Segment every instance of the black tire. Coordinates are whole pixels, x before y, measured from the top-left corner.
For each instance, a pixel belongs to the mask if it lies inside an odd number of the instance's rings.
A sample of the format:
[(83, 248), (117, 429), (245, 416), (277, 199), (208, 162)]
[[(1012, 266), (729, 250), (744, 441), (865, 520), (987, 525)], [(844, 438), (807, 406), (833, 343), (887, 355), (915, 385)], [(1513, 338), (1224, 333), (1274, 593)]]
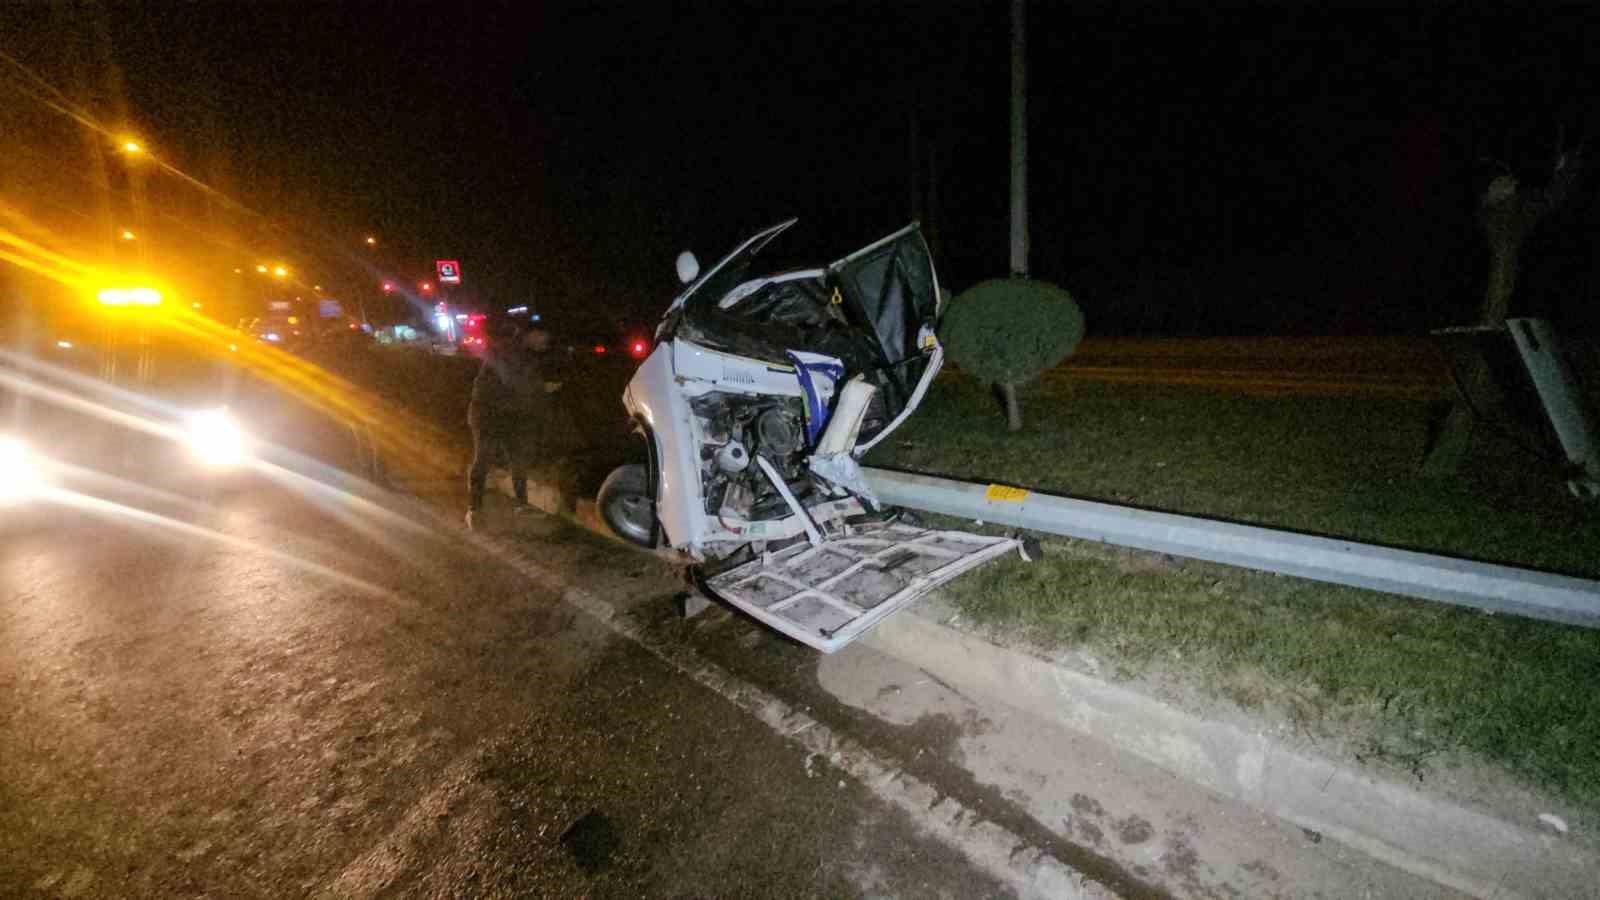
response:
[(596, 501), (599, 515), (613, 534), (623, 540), (641, 547), (654, 548), (659, 530), (655, 523), (654, 497), (650, 495), (646, 467), (640, 463), (620, 466), (609, 475), (599, 490)]

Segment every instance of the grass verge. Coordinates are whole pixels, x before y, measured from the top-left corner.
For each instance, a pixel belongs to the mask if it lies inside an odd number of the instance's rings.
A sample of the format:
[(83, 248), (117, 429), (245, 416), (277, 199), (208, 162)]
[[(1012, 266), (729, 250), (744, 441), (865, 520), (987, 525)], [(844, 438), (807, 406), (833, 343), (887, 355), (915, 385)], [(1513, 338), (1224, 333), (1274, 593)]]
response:
[[(1053, 555), (1032, 566), (1008, 560), (965, 576), (947, 590), (965, 616), (1053, 649), (1080, 648), (1128, 675), (1159, 670), (1247, 708), (1271, 707), (1313, 734), (1335, 734), (1357, 753), (1400, 765), (1418, 775), (1454, 761), (1487, 761), (1600, 812), (1600, 708), (1588, 694), (1600, 675), (1600, 631), (1501, 617), (1371, 592), (1060, 539)], [(1596, 576), (1600, 571), (1600, 523), (1511, 447), (1487, 441), (1457, 482), (1416, 478), (1429, 410), (1417, 401), (1354, 397), (1236, 396), (1200, 389), (1053, 381), (1024, 391), (1027, 430), (1011, 436), (983, 386), (949, 375), (938, 382), (917, 416), (868, 459), (871, 464), (1023, 485), (1043, 490)]]

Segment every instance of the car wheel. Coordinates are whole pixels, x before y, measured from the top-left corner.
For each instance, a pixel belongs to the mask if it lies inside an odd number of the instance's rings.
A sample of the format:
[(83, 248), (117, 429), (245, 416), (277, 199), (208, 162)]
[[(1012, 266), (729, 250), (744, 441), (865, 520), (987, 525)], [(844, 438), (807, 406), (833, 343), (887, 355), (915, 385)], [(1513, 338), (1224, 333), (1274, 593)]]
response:
[(642, 547), (653, 547), (656, 530), (654, 498), (650, 494), (645, 466), (638, 464), (619, 466), (604, 482), (597, 497), (597, 506), (602, 519), (615, 535), (624, 540)]

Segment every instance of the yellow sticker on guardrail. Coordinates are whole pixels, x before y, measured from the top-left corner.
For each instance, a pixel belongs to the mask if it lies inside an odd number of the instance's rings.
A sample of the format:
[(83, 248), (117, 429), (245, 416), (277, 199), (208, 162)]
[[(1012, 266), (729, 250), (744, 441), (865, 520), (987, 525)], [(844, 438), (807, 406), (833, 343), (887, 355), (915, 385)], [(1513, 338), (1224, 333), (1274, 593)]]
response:
[(986, 500), (1000, 502), (1021, 502), (1030, 494), (1027, 489), (998, 484), (990, 484), (986, 491)]

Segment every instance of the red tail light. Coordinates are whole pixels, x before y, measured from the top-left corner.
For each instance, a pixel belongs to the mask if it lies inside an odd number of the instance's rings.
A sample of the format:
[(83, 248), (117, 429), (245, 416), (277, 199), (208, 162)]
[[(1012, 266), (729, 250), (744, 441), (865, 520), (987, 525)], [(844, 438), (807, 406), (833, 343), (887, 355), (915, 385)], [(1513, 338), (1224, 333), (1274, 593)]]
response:
[(645, 341), (636, 340), (631, 344), (630, 349), (632, 355), (636, 358), (642, 358), (647, 354), (648, 346)]
[(592, 352), (596, 354), (604, 354), (607, 352), (607, 348), (603, 345), (597, 344), (592, 348)]

